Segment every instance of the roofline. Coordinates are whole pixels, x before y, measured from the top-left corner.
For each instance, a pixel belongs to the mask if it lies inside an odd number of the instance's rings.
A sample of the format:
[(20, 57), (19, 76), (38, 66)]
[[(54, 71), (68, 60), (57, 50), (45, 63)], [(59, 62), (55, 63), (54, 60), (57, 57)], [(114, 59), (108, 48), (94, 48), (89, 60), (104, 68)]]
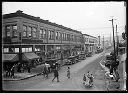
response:
[(87, 34), (82, 34), (85, 35), (96, 38), (98, 38)]
[(48, 24), (54, 26), (64, 29), (68, 30), (82, 34), (80, 31), (74, 30), (70, 28), (66, 27), (65, 26), (54, 23), (53, 23), (48, 20), (44, 20), (39, 17), (36, 17), (23, 13), (23, 11), (19, 10), (14, 13), (5, 14), (3, 15), (3, 19), (15, 17), (23, 17), (36, 21)]

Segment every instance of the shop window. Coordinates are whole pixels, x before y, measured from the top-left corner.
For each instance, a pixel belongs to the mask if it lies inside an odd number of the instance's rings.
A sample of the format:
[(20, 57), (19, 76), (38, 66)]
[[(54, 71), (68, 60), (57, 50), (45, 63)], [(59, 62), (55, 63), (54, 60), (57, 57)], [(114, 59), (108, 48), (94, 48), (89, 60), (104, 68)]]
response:
[(27, 37), (27, 26), (23, 25), (23, 37)]
[(30, 47), (29, 49), (28, 47), (28, 52), (32, 52), (32, 47)]
[(15, 51), (16, 53), (19, 52), (19, 48), (15, 48)]
[(17, 37), (17, 25), (13, 25), (12, 28), (12, 37)]
[(3, 48), (3, 52), (5, 53), (9, 52), (9, 48)]
[(25, 48), (22, 48), (22, 52), (25, 52)]
[(12, 26), (8, 25), (5, 27), (6, 33), (6, 37), (10, 37), (11, 35), (11, 27)]

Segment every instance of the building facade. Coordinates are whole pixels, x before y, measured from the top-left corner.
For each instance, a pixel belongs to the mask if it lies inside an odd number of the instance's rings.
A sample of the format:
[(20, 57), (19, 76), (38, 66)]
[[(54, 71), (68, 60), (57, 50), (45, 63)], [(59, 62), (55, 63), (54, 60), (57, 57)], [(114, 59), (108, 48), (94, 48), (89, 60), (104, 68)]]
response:
[(84, 42), (84, 50), (86, 53), (90, 52), (95, 53), (98, 47), (98, 38), (87, 34), (83, 34)]
[[(51, 59), (62, 59), (69, 57), (70, 55), (74, 55), (74, 56), (78, 54), (78, 52), (83, 51), (84, 47), (84, 43), (82, 39), (83, 37), (81, 36), (83, 36), (81, 32), (74, 30), (70, 28), (65, 27), (61, 25), (55, 24), (57, 23), (52, 23), (47, 20), (40, 19), (39, 17), (36, 17), (29, 15), (26, 14), (21, 11), (16, 11), (18, 12), (3, 15), (2, 26), (2, 43), (3, 61), (8, 60), (10, 61), (15, 59), (17, 61), (21, 61), (19, 62), (26, 61), (30, 61), (30, 62), (34, 59), (44, 60)], [(13, 59), (12, 57), (8, 57), (11, 56), (8, 54), (14, 55)]]

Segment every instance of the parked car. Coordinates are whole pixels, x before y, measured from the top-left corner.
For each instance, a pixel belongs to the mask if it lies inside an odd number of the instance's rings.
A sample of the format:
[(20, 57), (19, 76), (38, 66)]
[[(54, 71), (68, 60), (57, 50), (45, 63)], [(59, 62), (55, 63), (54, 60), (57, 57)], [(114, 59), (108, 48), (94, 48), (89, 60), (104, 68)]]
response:
[(87, 58), (86, 57), (85, 53), (81, 53), (80, 55), (79, 53), (79, 60), (83, 60)]
[(93, 55), (92, 52), (88, 52), (86, 55), (86, 57), (91, 57)]
[(76, 61), (75, 56), (70, 56), (66, 62), (65, 63), (66, 65), (70, 65), (76, 63)]
[(103, 49), (97, 49), (97, 51), (95, 53), (97, 54), (103, 52)]

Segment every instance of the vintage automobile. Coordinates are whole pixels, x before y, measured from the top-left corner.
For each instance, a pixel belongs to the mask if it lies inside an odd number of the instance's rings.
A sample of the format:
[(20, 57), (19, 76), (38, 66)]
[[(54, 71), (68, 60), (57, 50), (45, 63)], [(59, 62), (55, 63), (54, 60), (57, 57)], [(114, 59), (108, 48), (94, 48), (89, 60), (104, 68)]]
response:
[(111, 55), (106, 55), (106, 59), (105, 64), (106, 67), (110, 68), (111, 62), (112, 64), (113, 56)]
[(103, 52), (103, 49), (97, 49), (97, 51), (95, 53), (97, 54)]
[(70, 56), (65, 63), (66, 65), (70, 65), (76, 63), (76, 57), (74, 56)]
[(82, 60), (86, 59), (86, 54), (85, 53), (81, 53), (80, 55), (79, 53), (79, 60)]
[(86, 57), (90, 57), (94, 54), (92, 52), (88, 52), (86, 55)]

